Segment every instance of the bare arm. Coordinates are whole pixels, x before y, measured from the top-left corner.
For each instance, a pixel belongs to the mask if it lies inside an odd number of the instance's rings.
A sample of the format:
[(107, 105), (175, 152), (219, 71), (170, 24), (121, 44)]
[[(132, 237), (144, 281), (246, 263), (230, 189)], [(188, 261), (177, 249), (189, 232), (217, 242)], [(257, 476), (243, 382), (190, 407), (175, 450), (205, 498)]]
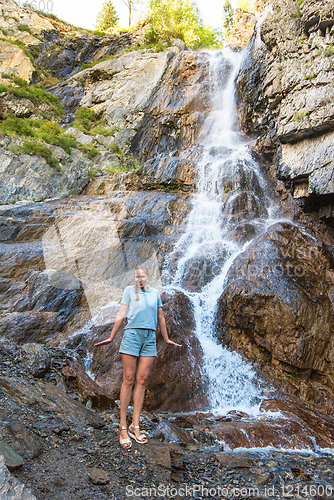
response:
[(174, 342), (169, 339), (167, 330), (165, 318), (162, 309), (162, 307), (159, 307), (158, 310), (158, 320), (162, 336), (163, 336), (165, 342), (172, 345), (179, 346), (181, 347), (181, 345)]
[(107, 344), (111, 342), (117, 333), (120, 327), (123, 320), (126, 316), (126, 314), (128, 306), (124, 304), (121, 304), (120, 308), (115, 320), (114, 325), (110, 334), (109, 338), (101, 342), (94, 344), (94, 347)]

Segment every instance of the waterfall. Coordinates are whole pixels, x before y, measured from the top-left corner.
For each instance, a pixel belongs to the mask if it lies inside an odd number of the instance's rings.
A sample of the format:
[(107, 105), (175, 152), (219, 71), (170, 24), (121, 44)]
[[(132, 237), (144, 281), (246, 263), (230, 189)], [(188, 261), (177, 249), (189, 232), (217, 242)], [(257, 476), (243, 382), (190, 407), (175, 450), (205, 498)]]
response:
[(193, 200), (193, 206), (183, 235), (168, 258), (166, 276), (172, 288), (182, 290), (192, 301), (196, 323), (196, 334), (203, 348), (205, 374), (209, 381), (209, 400), (211, 408), (220, 412), (235, 409), (244, 410), (251, 414), (257, 413), (261, 396), (261, 385), (256, 379), (256, 373), (251, 364), (243, 360), (238, 353), (232, 352), (216, 342), (214, 320), (218, 300), (223, 290), (226, 274), (232, 262), (253, 237), (261, 233), (272, 223), (276, 208), (268, 195), (268, 186), (250, 152), (249, 146), (236, 127), (236, 108), (234, 94), (234, 82), (240, 66), (242, 55), (227, 49), (221, 51), (209, 53), (210, 69), (210, 80), (212, 87), (212, 111), (206, 119), (200, 139), (203, 151), (198, 167), (197, 192)]

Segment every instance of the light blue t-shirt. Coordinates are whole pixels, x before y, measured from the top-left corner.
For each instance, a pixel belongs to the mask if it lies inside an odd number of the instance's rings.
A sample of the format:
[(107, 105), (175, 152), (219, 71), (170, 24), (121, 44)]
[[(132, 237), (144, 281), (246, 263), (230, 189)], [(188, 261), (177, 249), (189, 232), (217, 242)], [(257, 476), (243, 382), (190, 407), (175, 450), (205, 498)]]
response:
[(121, 303), (128, 306), (127, 315), (127, 322), (126, 329), (132, 328), (136, 328), (156, 330), (157, 324), (157, 318), (158, 308), (163, 306), (162, 305), (160, 294), (158, 290), (150, 287), (145, 290), (138, 289), (138, 294), (139, 300), (135, 301), (135, 286), (127, 286), (124, 291)]

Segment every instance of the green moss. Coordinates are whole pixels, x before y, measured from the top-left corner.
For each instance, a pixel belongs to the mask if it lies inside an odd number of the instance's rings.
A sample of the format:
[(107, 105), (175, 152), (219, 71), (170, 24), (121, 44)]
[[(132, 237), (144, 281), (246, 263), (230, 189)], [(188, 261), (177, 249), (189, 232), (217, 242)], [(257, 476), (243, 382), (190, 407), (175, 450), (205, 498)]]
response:
[(115, 134), (115, 132), (119, 130), (119, 127), (115, 126), (111, 128), (105, 128), (106, 125), (104, 121), (100, 119), (98, 114), (93, 110), (89, 108), (83, 107), (77, 110), (75, 114), (75, 118), (73, 126), (87, 134), (94, 135), (100, 134), (106, 136), (110, 136)]
[(111, 143), (109, 146), (110, 150), (114, 153), (117, 154), (121, 154), (122, 152), (121, 148), (120, 147), (117, 143)]
[(94, 127), (88, 132), (92, 135), (97, 135), (110, 136), (114, 135), (116, 132), (120, 130), (120, 127), (116, 126), (114, 126), (110, 129), (106, 129), (100, 126), (96, 126), (98, 127)]
[(304, 0), (296, 0), (296, 3), (299, 7), (303, 2)]

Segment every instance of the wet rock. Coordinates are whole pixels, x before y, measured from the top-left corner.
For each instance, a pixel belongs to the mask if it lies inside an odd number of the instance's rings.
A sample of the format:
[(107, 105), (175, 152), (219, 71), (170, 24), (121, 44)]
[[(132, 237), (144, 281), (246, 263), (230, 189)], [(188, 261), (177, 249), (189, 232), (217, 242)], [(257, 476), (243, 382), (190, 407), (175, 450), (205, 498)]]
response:
[(0, 494), (2, 499), (7, 500), (14, 498), (17, 500), (37, 500), (36, 498), (27, 487), (10, 474), (5, 464), (5, 460), (1, 454), (0, 457)]
[(193, 257), (187, 260), (182, 273), (182, 287), (191, 292), (198, 292), (202, 290), (204, 286), (211, 282), (215, 276), (218, 276), (221, 272), (222, 266), (226, 261), (228, 254), (228, 248), (217, 244), (203, 243), (197, 252), (193, 256)]
[(5, 443), (0, 441), (0, 456), (2, 455), (5, 461), (5, 464), (10, 471), (17, 469), (23, 465), (24, 461), (25, 460)]
[(33, 433), (28, 430), (26, 426), (18, 422), (11, 421), (6, 426), (9, 432), (20, 446), (23, 452), (28, 458), (32, 459), (38, 457), (42, 453), (43, 449), (42, 443), (38, 437)]
[(231, 449), (242, 447), (243, 448), (264, 447), (268, 446), (300, 449), (307, 448), (314, 449), (314, 442), (312, 430), (306, 429), (304, 423), (292, 418), (288, 419), (278, 417), (276, 418), (268, 418), (264, 417), (258, 420), (241, 421), (233, 422), (222, 422), (211, 427), (211, 430), (219, 440), (224, 443), (223, 447), (227, 446)]
[(317, 444), (321, 448), (330, 448), (334, 446), (334, 418), (330, 416), (325, 415), (316, 409), (312, 409), (300, 401), (291, 399), (284, 401), (280, 399), (274, 399), (270, 400), (264, 400), (260, 407), (264, 411), (280, 412), (289, 417), (293, 416), (298, 418), (312, 433)]
[(88, 477), (90, 482), (96, 485), (103, 485), (108, 484), (110, 480), (108, 475), (106, 472), (101, 469), (95, 467), (90, 470)]
[(146, 159), (157, 157), (159, 154), (168, 155), (171, 150), (175, 152), (187, 149), (197, 141), (205, 115), (210, 107), (208, 78), (208, 62), (205, 54), (188, 51), (184, 51), (175, 55), (171, 60), (160, 84), (155, 90), (144, 111), (144, 115), (137, 132), (132, 141), (132, 148), (139, 158)]
[(65, 325), (73, 316), (81, 301), (84, 291), (82, 284), (78, 280), (66, 273), (55, 269), (48, 269), (36, 275), (30, 295), (30, 309), (37, 311), (41, 311), (56, 312), (55, 321), (58, 330), (61, 330)]
[(193, 428), (195, 424), (199, 423), (198, 422), (197, 417), (194, 415), (191, 414), (187, 415), (181, 415), (175, 418), (175, 424), (180, 427), (183, 428)]
[(85, 405), (90, 402), (92, 408), (110, 409), (115, 407), (115, 400), (103, 390), (102, 390), (100, 386), (89, 377), (85, 371), (85, 366), (80, 365), (78, 361), (72, 361), (70, 364), (64, 367), (61, 372), (64, 378), (65, 387), (70, 390), (74, 388), (80, 396), (81, 403)]
[(334, 282), (334, 278), (331, 271), (331, 257), (324, 246), (295, 226), (286, 223), (282, 223), (270, 227), (264, 235), (255, 239), (245, 252), (239, 255), (230, 268), (227, 277), (228, 284), (219, 302), (218, 319), (221, 340), (234, 348), (242, 348), (245, 355), (252, 359), (261, 359), (265, 352), (270, 353), (272, 363), (277, 359), (276, 368), (283, 370), (295, 367), (302, 370), (312, 369), (317, 371), (323, 384), (332, 390), (333, 384), (332, 377), (333, 369), (331, 365), (332, 339), (331, 333), (333, 320), (331, 292)]
[(20, 350), (20, 360), (23, 366), (29, 370), (34, 377), (41, 378), (44, 376), (49, 369), (51, 365), (51, 357), (46, 349), (43, 345), (35, 343), (29, 343), (23, 345)]
[(158, 425), (155, 432), (158, 433), (162, 433), (165, 441), (172, 443), (176, 443), (184, 447), (190, 445), (196, 444), (196, 441), (191, 434), (184, 430), (180, 428), (172, 422), (167, 422), (162, 421)]

